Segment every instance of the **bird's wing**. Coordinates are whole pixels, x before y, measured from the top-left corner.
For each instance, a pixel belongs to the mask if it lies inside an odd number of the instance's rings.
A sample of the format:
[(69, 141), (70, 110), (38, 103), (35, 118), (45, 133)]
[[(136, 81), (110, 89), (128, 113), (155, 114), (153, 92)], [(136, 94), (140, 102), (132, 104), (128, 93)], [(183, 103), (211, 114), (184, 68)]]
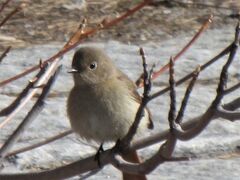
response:
[[(117, 78), (122, 81), (125, 81), (127, 83), (127, 87), (132, 96), (130, 96), (134, 99), (133, 100), (140, 104), (142, 99), (142, 98), (137, 91), (137, 87), (133, 82), (127, 75), (120, 71), (118, 72), (119, 76)], [(148, 128), (151, 129), (153, 129), (154, 125), (153, 126), (152, 116), (150, 111), (146, 106), (147, 113), (148, 111), (149, 119)]]

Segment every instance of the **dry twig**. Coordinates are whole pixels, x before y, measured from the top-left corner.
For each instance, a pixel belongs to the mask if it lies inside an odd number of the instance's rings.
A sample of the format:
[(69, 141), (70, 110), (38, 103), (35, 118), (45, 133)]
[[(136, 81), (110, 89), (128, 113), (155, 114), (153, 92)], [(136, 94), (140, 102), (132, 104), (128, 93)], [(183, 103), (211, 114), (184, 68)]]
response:
[[(195, 41), (196, 43), (196, 41), (205, 30), (209, 27), (210, 23), (212, 23), (213, 15), (210, 15), (210, 16), (206, 21), (200, 28), (198, 31), (186, 45), (182, 48), (180, 52), (179, 52), (173, 57), (173, 61), (177, 61), (190, 47)], [(152, 79), (154, 80), (155, 79), (168, 69), (170, 64), (169, 63), (167, 64), (162, 67), (157, 71), (153, 73)], [(141, 75), (140, 76), (136, 82), (136, 84), (138, 87), (142, 87), (143, 85), (143, 74)]]
[[(22, 10), (22, 8), (26, 5), (22, 3), (20, 3), (17, 7), (8, 14), (0, 23), (0, 27), (2, 27), (11, 17), (17, 13)], [(4, 5), (3, 9), (5, 7)]]
[(10, 0), (5, 0), (7, 1), (3, 2), (0, 8), (0, 13), (4, 10), (7, 5), (12, 1)]
[[(94, 28), (84, 32), (81, 29), (80, 31), (84, 33), (78, 33), (79, 31), (79, 29), (75, 32), (71, 39), (64, 45), (62, 49), (51, 57), (42, 62), (44, 63), (43, 64), (55, 61), (55, 59), (60, 57), (64, 55), (66, 53), (78, 46), (81, 42), (84, 39), (89, 36), (94, 34), (100, 30), (101, 29), (105, 29), (115, 25), (139, 10), (152, 1), (150, 0), (145, 0), (141, 3), (140, 3), (131, 9), (130, 9), (125, 13), (124, 13), (120, 16), (114, 19), (103, 24), (102, 28)], [(7, 79), (0, 82), (0, 87), (1, 87), (26, 75), (38, 69), (40, 67), (38, 66), (34, 66), (20, 73), (19, 74)]]
[(11, 50), (11, 46), (8, 46), (2, 54), (1, 53), (0, 59), (0, 63), (1, 63), (3, 59), (7, 56), (8, 52)]
[(7, 151), (11, 148), (18, 139), (19, 137), (33, 120), (34, 120), (41, 111), (43, 109), (45, 102), (44, 104), (44, 100), (48, 94), (52, 85), (55, 80), (57, 75), (58, 75), (61, 66), (59, 66), (55, 72), (49, 79), (47, 83), (43, 88), (42, 92), (38, 99), (32, 108), (24, 119), (14, 132), (11, 135), (0, 149), (0, 163), (7, 154)]

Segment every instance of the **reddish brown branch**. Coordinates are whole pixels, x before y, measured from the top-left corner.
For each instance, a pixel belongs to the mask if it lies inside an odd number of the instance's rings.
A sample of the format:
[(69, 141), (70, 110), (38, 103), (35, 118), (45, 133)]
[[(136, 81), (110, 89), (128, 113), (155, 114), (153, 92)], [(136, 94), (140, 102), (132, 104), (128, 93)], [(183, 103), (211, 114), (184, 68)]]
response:
[(10, 2), (12, 0), (5, 0), (7, 1), (3, 2), (0, 8), (0, 14)]
[(1, 27), (14, 15), (21, 10), (22, 10), (22, 8), (24, 4), (20, 3), (22, 4), (20, 4), (6, 16), (0, 23), (0, 27)]
[[(186, 51), (200, 36), (204, 30), (205, 31), (208, 27), (209, 25), (212, 21), (213, 16), (211, 15), (207, 20), (201, 27), (199, 30), (195, 35), (179, 53), (173, 57), (173, 61), (175, 61), (179, 59)], [(157, 78), (157, 77), (169, 68), (169, 63), (164, 66), (158, 71), (153, 74), (153, 79)]]
[[(68, 47), (68, 45), (72, 45), (85, 38), (90, 35), (94, 34), (101, 29), (105, 29), (115, 25), (120, 22), (126, 18), (139, 10), (151, 2), (153, 0), (144, 0), (143, 2), (137, 5), (131, 9), (130, 9), (120, 16), (110, 21), (103, 19), (99, 25), (100, 25), (99, 28), (94, 28), (87, 30), (84, 32), (83, 28), (79, 28), (79, 30), (73, 35), (65, 46), (66, 47)], [(82, 24), (84, 24), (83, 22)]]
[[(121, 16), (117, 18), (107, 22), (103, 24), (101, 28), (94, 28), (81, 33), (78, 33), (79, 29), (78, 30), (72, 37), (64, 46), (60, 51), (48, 59), (42, 62), (44, 63), (51, 62), (55, 60), (57, 58), (62, 56), (69, 51), (73, 49), (79, 45), (83, 39), (89, 36), (94, 34), (101, 29), (105, 29), (110, 27), (114, 25), (131, 15), (145, 6), (152, 1), (150, 0), (146, 0), (129, 10)], [(1, 83), (0, 81), (0, 87), (1, 87), (24, 76), (38, 69), (40, 67), (38, 66), (34, 66), (22, 72), (21, 73), (10, 78), (2, 81)], [(73, 42), (73, 40), (75, 41), (77, 42)]]
[[(174, 62), (178, 60), (190, 47), (200, 36), (208, 27), (212, 21), (213, 16), (211, 14), (210, 16), (207, 20), (201, 27), (198, 31), (193, 37), (184, 47), (181, 51), (177, 53), (173, 59)], [(152, 79), (154, 80), (155, 79), (169, 68), (169, 63), (161, 67), (161, 69), (153, 73)], [(139, 79), (136, 82), (136, 83), (138, 87), (142, 87), (143, 86), (142, 82), (141, 78), (142, 80), (142, 74)]]

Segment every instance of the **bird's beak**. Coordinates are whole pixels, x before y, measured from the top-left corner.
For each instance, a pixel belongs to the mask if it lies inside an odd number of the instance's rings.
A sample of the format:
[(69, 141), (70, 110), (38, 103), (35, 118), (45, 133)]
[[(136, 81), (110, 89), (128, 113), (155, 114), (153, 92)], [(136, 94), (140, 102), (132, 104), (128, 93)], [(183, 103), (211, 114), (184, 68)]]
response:
[(69, 70), (68, 73), (78, 73), (79, 71), (73, 68), (74, 69)]

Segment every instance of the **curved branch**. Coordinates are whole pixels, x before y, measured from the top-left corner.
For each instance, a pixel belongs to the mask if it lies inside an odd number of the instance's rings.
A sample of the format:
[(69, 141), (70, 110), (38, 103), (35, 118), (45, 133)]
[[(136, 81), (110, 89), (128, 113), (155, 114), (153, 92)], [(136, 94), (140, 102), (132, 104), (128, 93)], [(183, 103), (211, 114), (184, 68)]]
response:
[(218, 109), (217, 107), (217, 110), (215, 114), (217, 117), (223, 118), (231, 121), (240, 120), (240, 113), (238, 110), (237, 112), (225, 110), (223, 107), (219, 107)]

